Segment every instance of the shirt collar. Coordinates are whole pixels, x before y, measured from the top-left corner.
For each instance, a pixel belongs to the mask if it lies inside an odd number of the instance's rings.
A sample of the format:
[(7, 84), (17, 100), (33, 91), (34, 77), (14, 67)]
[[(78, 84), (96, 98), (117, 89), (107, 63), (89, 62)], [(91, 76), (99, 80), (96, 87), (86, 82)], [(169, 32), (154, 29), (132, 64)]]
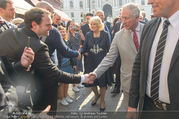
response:
[[(138, 21), (138, 24), (135, 30), (136, 32), (140, 32), (140, 23)], [(132, 32), (132, 30), (129, 31)]]
[(8, 20), (3, 19), (6, 24), (11, 27), (13, 27), (12, 23), (7, 21)]
[[(179, 23), (179, 19), (178, 21), (179, 15), (179, 10), (173, 14), (168, 20), (170, 21), (171, 26), (175, 28)], [(162, 18), (161, 17), (162, 23), (166, 20), (168, 19), (163, 17)]]

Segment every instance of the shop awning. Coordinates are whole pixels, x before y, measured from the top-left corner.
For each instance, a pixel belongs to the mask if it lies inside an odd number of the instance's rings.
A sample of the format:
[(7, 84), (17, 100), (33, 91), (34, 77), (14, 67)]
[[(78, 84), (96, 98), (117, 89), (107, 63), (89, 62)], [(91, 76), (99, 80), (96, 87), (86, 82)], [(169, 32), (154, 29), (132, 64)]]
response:
[(54, 8), (55, 13), (59, 14), (61, 17), (63, 21), (68, 21), (72, 20), (67, 14), (62, 11), (58, 9)]
[(28, 3), (24, 0), (13, 0), (14, 2), (15, 7), (16, 9), (16, 13), (21, 14), (23, 14), (28, 10), (34, 7)]

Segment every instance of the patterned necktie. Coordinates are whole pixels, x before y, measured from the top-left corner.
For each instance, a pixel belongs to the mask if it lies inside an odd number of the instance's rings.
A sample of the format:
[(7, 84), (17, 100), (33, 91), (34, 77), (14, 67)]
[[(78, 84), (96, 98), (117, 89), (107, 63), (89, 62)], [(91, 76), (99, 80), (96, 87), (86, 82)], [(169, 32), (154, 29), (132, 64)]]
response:
[(165, 20), (164, 23), (164, 25), (162, 33), (159, 40), (156, 52), (156, 54), (154, 62), (152, 74), (151, 85), (151, 97), (154, 101), (159, 99), (159, 84), (160, 72), (161, 66), (163, 55), (164, 50), (165, 46), (166, 39), (168, 31), (168, 27), (170, 24), (171, 23), (167, 20)]
[(133, 31), (133, 40), (137, 50), (138, 52), (139, 47), (138, 38), (136, 33), (134, 29)]

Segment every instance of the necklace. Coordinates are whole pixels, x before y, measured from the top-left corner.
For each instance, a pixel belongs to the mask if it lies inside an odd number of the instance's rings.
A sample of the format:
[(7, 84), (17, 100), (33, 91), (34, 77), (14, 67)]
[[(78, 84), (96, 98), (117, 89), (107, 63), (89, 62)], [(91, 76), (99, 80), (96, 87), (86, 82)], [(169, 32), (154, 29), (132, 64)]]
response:
[(94, 38), (99, 37), (100, 37), (100, 31), (99, 33), (95, 34), (97, 33), (93, 33)]

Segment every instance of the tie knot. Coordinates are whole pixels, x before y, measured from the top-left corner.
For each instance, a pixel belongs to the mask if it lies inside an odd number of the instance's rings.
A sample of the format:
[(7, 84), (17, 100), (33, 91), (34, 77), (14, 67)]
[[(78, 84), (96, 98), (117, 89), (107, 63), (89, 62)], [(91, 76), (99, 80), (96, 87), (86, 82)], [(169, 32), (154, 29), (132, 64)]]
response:
[(131, 31), (135, 33), (137, 31), (133, 30)]
[(164, 23), (164, 27), (168, 27), (170, 25), (170, 21), (169, 20), (165, 20)]

